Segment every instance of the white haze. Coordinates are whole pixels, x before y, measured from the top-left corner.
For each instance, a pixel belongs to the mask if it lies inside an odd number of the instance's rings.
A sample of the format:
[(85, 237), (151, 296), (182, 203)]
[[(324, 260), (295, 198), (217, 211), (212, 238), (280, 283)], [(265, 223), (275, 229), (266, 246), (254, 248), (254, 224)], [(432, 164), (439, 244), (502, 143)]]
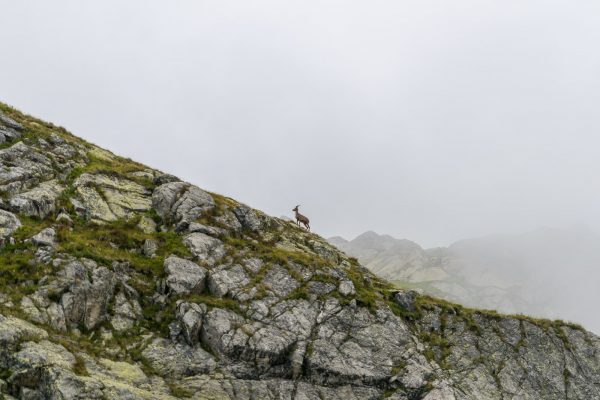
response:
[(596, 182), (600, 164), (600, 72), (600, 3), (596, 1), (455, 0), (363, 1), (84, 1), (0, 0), (0, 100), (63, 126), (90, 141), (276, 215), (288, 215), (298, 202), (318, 234), (351, 237), (370, 229), (412, 239), (428, 247), (495, 232), (523, 232), (541, 226), (586, 225), (597, 231), (600, 226), (600, 187)]

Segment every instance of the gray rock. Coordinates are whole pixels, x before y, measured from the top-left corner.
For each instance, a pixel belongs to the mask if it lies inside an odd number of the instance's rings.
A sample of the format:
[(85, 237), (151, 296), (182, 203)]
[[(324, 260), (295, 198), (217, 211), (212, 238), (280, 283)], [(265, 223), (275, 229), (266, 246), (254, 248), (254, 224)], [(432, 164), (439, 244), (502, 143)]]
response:
[(66, 144), (66, 141), (62, 137), (57, 134), (53, 132), (48, 138), (48, 139), (53, 145), (57, 146), (61, 145)]
[[(110, 321), (112, 327), (117, 331), (123, 331), (132, 328), (142, 315), (142, 309), (136, 297), (134, 296), (127, 296), (124, 291), (119, 291), (115, 297), (114, 302), (113, 314)], [(131, 289), (129, 293), (132, 293)]]
[(316, 281), (310, 281), (307, 286), (309, 294), (310, 293), (319, 296), (328, 294), (332, 292), (336, 289), (336, 286), (331, 283)]
[(54, 246), (56, 243), (56, 231), (52, 228), (45, 228), (37, 234), (31, 238), (33, 243), (38, 246)]
[(84, 266), (81, 262), (73, 261), (65, 266), (61, 272), (61, 276), (64, 281), (69, 282), (69, 290), (61, 296), (60, 304), (63, 309), (68, 325), (72, 327), (76, 327), (82, 324), (88, 329), (93, 329), (102, 322), (108, 319), (107, 311), (108, 303), (112, 299), (115, 285), (115, 275), (105, 267), (98, 267), (93, 263), (89, 263), (89, 267)]
[(293, 278), (285, 268), (276, 265), (269, 269), (265, 276), (263, 280), (263, 284), (269, 289), (275, 293), (279, 297), (283, 297), (287, 296), (300, 286), (300, 283)]
[(21, 133), (16, 131), (16, 130), (5, 128), (1, 126), (0, 127), (0, 144), (6, 143), (21, 137)]
[(407, 291), (399, 291), (394, 294), (394, 301), (401, 307), (410, 312), (415, 311), (415, 301), (418, 295), (416, 291), (409, 290)]
[(71, 200), (79, 214), (98, 223), (115, 221), (118, 219), (126, 219), (131, 217), (138, 213), (148, 211), (151, 207), (151, 201), (149, 191), (141, 185), (133, 181), (113, 176), (98, 174), (94, 175), (90, 174), (83, 174), (76, 180), (74, 184), (77, 194), (77, 198)]
[(200, 333), (203, 318), (207, 311), (206, 305), (202, 304), (189, 303), (180, 300), (177, 302), (176, 313), (176, 318), (180, 324), (185, 341), (191, 346), (192, 346), (198, 343), (200, 339)]
[(1, 112), (0, 113), (0, 124), (1, 124), (9, 128), (11, 128), (17, 130), (23, 130), (23, 126), (7, 116)]
[(348, 280), (342, 280), (339, 285), (338, 288), (339, 293), (344, 296), (350, 296), (355, 294), (356, 293), (354, 285), (352, 281)]
[(0, 189), (11, 196), (34, 188), (42, 182), (53, 179), (55, 173), (52, 162), (49, 158), (22, 142), (17, 142), (9, 147), (4, 149), (0, 149)]
[(172, 255), (164, 261), (165, 274), (167, 274), (166, 283), (172, 292), (178, 295), (183, 295), (193, 293), (201, 293), (205, 286), (206, 270), (193, 262)]
[(422, 400), (457, 400), (456, 396), (455, 396), (454, 392), (450, 386), (443, 386), (440, 388), (435, 388), (426, 395)]
[(250, 283), (250, 279), (242, 266), (237, 264), (232, 266), (222, 266), (209, 272), (208, 285), (210, 292), (217, 297), (223, 297), (229, 293), (235, 295), (236, 291)]
[(146, 239), (143, 245), (142, 252), (145, 256), (150, 257), (155, 257), (159, 247), (158, 241), (157, 241), (153, 239)]
[(60, 223), (70, 225), (74, 222), (73, 221), (70, 216), (66, 213), (64, 212), (60, 212), (56, 218), (55, 222)]
[(195, 222), (187, 223), (187, 221), (182, 221), (177, 227), (178, 231), (182, 232), (184, 231), (190, 233), (198, 232), (206, 234), (210, 236), (217, 237), (217, 236), (226, 234), (227, 232), (226, 230), (202, 224)]
[(8, 239), (21, 225), (19, 220), (13, 213), (0, 209), (0, 244), (5, 244)]
[(74, 158), (78, 155), (78, 151), (73, 147), (67, 143), (59, 145), (52, 150), (52, 154), (57, 157), (58, 160), (63, 161), (68, 160)]
[(152, 194), (152, 204), (161, 218), (170, 223), (176, 223), (182, 220), (192, 221), (200, 217), (205, 212), (213, 208), (215, 204), (213, 198), (206, 192), (197, 187), (184, 182), (170, 182), (157, 187)]
[[(215, 352), (235, 355), (236, 351), (234, 338), (236, 333), (236, 327), (244, 325), (245, 320), (242, 317), (232, 311), (214, 308), (205, 315), (201, 329), (201, 339), (202, 343), (209, 347)], [(247, 340), (247, 335), (241, 331), (239, 336), (243, 339)]]
[(203, 261), (211, 264), (220, 259), (225, 255), (225, 248), (220, 240), (199, 232), (195, 232), (189, 234), (184, 237), (183, 242), (186, 246), (199, 261)]
[(221, 215), (215, 218), (215, 220), (218, 224), (224, 228), (229, 231), (235, 232), (239, 232), (243, 229), (242, 225), (237, 218), (234, 213), (227, 209), (226, 208)]
[(246, 269), (250, 272), (255, 275), (259, 273), (262, 269), (264, 265), (263, 261), (261, 259), (257, 258), (251, 258), (244, 260), (244, 265)]
[(164, 339), (156, 339), (142, 351), (142, 355), (151, 366), (162, 374), (174, 378), (181, 378), (186, 376), (190, 376), (209, 373), (215, 369), (216, 363), (213, 357), (208, 353), (199, 347), (191, 347), (185, 344), (173, 343)]
[(163, 184), (169, 183), (182, 181), (179, 178), (173, 175), (167, 174), (159, 174), (154, 178), (153, 183), (158, 186), (165, 185)]
[(390, 381), (393, 366), (402, 362), (401, 357), (410, 347), (411, 334), (401, 320), (390, 313), (386, 313), (381, 320), (375, 317), (365, 308), (352, 309), (347, 307), (322, 322), (318, 329), (317, 338), (313, 343), (312, 352), (307, 358), (309, 370), (318, 370), (322, 372), (312, 378), (333, 384), (351, 383), (356, 378), (368, 381), (375, 385)]
[(257, 233), (260, 229), (262, 224), (256, 212), (250, 208), (244, 205), (239, 205), (233, 209), (233, 212), (242, 226), (244, 228)]
[(12, 211), (29, 216), (35, 216), (42, 219), (55, 211), (56, 207), (56, 201), (64, 189), (64, 187), (55, 180), (51, 180), (40, 184), (35, 188), (12, 197), (9, 202), (9, 205)]

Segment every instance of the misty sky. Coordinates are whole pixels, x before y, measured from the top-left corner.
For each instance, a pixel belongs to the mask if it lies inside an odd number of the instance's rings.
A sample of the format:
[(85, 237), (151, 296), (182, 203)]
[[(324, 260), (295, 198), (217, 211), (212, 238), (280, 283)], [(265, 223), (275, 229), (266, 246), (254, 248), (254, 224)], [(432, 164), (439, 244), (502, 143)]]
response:
[(496, 232), (522, 232), (541, 226), (587, 225), (600, 229), (600, 49), (600, 1), (461, 1), (198, 1), (0, 1), (0, 100), (63, 126), (87, 140), (273, 214), (292, 216), (291, 208), (297, 204), (311, 219), (312, 229), (325, 236), (342, 235), (350, 238), (368, 229), (414, 240), (426, 246), (445, 245), (458, 239)]

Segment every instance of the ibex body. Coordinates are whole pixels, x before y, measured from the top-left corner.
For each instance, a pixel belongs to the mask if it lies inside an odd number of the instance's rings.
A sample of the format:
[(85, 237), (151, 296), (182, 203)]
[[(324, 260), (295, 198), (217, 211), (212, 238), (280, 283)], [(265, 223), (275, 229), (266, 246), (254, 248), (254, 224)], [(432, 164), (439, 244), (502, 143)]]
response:
[(305, 216), (299, 213), (298, 209), (300, 205), (298, 205), (291, 211), (294, 211), (296, 220), (298, 226), (300, 226), (301, 222), (307, 230), (310, 231), (309, 219)]

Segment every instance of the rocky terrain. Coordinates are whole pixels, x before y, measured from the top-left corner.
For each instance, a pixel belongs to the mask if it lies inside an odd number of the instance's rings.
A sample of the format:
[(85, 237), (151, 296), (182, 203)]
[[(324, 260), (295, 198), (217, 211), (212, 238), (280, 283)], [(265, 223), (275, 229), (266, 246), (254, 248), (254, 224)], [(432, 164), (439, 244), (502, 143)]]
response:
[(220, 195), (203, 190), (180, 179), (120, 157), (77, 138), (61, 128), (0, 105), (0, 241), (0, 392), (5, 399), (362, 399), (428, 400), (489, 399), (600, 399), (600, 339), (577, 325), (476, 310), (395, 288), (316, 235)]
[(348, 254), (357, 258), (363, 265), (376, 274), (404, 288), (416, 289), (433, 296), (472, 307), (498, 310), (507, 313), (519, 313), (554, 318), (562, 318), (579, 322), (596, 332), (600, 332), (600, 322), (594, 307), (600, 300), (600, 294), (595, 288), (600, 279), (600, 255), (597, 250), (600, 245), (600, 236), (585, 227), (566, 228), (541, 228), (522, 234), (491, 235), (479, 238), (461, 240), (446, 247), (424, 249), (414, 242), (368, 231), (349, 241), (339, 237), (329, 238), (330, 242)]

